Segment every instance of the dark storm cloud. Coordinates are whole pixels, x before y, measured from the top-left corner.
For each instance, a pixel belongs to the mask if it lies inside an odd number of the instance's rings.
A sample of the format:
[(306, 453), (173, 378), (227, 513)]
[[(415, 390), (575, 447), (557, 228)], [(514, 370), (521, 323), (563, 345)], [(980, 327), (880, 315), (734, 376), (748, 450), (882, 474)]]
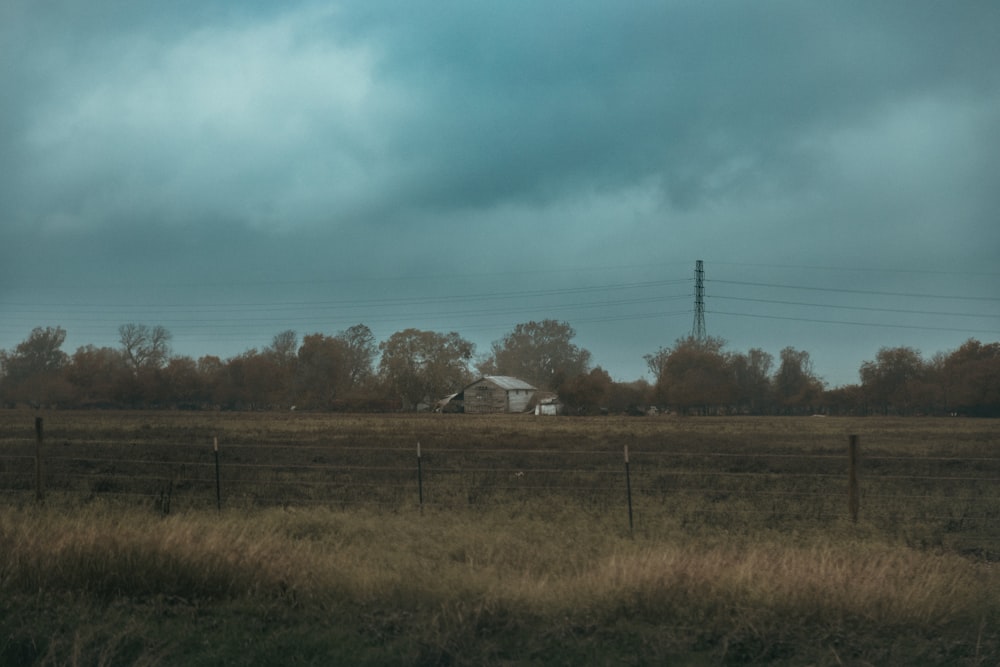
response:
[[(217, 281), (351, 278), (574, 268), (564, 279), (580, 282), (588, 266), (690, 265), (695, 258), (736, 263), (995, 272), (1000, 233), (994, 217), (1000, 197), (1000, 5), (990, 2), (801, 3), (693, 2), (410, 3), (372, 1), (337, 3), (7, 3), (0, 11), (0, 84), (7, 94), (0, 110), (0, 299), (33, 283), (179, 285)], [(786, 331), (755, 322), (722, 330), (735, 342), (781, 347)], [(664, 332), (631, 344), (634, 359), (675, 337)], [(611, 352), (622, 335), (594, 330), (588, 344)], [(840, 286), (873, 286), (864, 272), (839, 277)], [(5, 331), (0, 348), (21, 337)]]
[[(996, 61), (997, 49), (981, 12), (926, 16), (926, 25), (910, 17), (923, 11), (919, 5), (900, 6), (893, 12), (811, 6), (800, 3), (637, 3), (625, 10), (605, 3), (548, 4), (545, 11), (529, 11), (513, 2), (490, 7), (460, 2), (433, 13), (395, 5), (393, 12), (377, 12), (378, 25), (365, 27), (392, 44), (383, 67), (392, 77), (416, 82), (433, 102), (409, 119), (416, 124), (403, 134), (431, 164), (451, 179), (465, 177), (472, 187), (441, 193), (442, 200), (468, 192), (475, 202), (585, 183), (611, 187), (657, 175), (676, 203), (691, 206), (700, 199), (765, 175), (795, 184), (805, 163), (820, 159), (802, 140), (871, 120), (892, 104), (927, 95), (974, 96), (995, 91), (996, 74), (981, 63)], [(915, 24), (910, 32), (898, 33), (899, 24)], [(387, 28), (385, 16), (397, 21)]]
[[(988, 4), (933, 11), (934, 4), (908, 3), (881, 9), (811, 6), (800, 3), (636, 3), (627, 9), (605, 3), (490, 4), (436, 2), (432, 9), (403, 2), (317, 6), (300, 4), (280, 13), (224, 12), (217, 7), (146, 14), (125, 3), (103, 12), (61, 9), (43, 17), (25, 9), (32, 45), (18, 39), (19, 57), (44, 80), (4, 122), (22, 169), (15, 197), (22, 220), (45, 216), (54, 221), (136, 215), (191, 221), (232, 214), (254, 224), (300, 224), (342, 218), (374, 222), (416, 209), (479, 209), (510, 200), (548, 200), (582, 188), (616, 189), (654, 178), (675, 207), (690, 208), (707, 199), (771, 187), (783, 191), (807, 187), (828, 157), (821, 139), (846, 127), (874, 122), (894, 106), (929, 96), (972, 102), (996, 91), (996, 41), (989, 27), (1000, 15)], [(24, 83), (24, 69), (13, 68), (14, 84)]]

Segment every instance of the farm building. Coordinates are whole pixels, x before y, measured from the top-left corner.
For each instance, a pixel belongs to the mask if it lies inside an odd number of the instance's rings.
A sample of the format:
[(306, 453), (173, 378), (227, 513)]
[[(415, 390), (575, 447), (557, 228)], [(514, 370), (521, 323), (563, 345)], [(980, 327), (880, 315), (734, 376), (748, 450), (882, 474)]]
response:
[(526, 411), (530, 402), (536, 391), (535, 387), (519, 379), (507, 376), (484, 376), (442, 402), (440, 409), (445, 412), (488, 413), (513, 413)]
[(563, 413), (564, 407), (556, 395), (547, 395), (549, 396), (538, 397), (534, 410), (535, 415), (551, 416), (558, 415)]

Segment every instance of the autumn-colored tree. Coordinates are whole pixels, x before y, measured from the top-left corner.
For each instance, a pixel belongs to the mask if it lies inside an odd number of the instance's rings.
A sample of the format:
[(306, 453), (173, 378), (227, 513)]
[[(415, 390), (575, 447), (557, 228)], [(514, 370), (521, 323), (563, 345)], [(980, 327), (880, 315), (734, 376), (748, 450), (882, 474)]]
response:
[(746, 354), (738, 353), (731, 356), (730, 360), (735, 386), (735, 401), (742, 408), (752, 414), (760, 414), (766, 411), (772, 400), (772, 386), (770, 376), (773, 360), (772, 355), (758, 348), (751, 348)]
[(78, 404), (83, 405), (102, 405), (107, 406), (119, 404), (123, 401), (124, 382), (130, 381), (131, 374), (120, 351), (109, 347), (98, 348), (92, 345), (87, 345), (78, 348), (71, 358), (67, 371), (67, 377), (73, 386)]
[(886, 415), (892, 412), (906, 415), (922, 403), (926, 407), (929, 392), (926, 382), (928, 367), (917, 350), (909, 347), (883, 347), (878, 352), (874, 361), (866, 361), (862, 363), (859, 372), (862, 387), (869, 405)]
[(37, 405), (67, 402), (72, 396), (72, 388), (65, 376), (64, 370), (70, 357), (60, 349), (66, 338), (66, 331), (60, 327), (37, 327), (11, 352), (0, 353), (0, 371), (4, 399), (10, 402), (25, 401)]
[(178, 407), (193, 408), (208, 402), (208, 398), (202, 378), (199, 372), (197, 363), (190, 356), (171, 357), (161, 374), (162, 381), (165, 389), (165, 402)]
[(295, 331), (287, 330), (273, 336), (271, 345), (266, 348), (262, 352), (274, 373), (269, 394), (269, 402), (281, 405), (292, 405), (295, 401), (295, 381), (298, 368), (298, 337)]
[(948, 411), (983, 417), (1000, 417), (1000, 342), (984, 344), (977, 340), (970, 339), (944, 359), (941, 371), (941, 379)]
[[(255, 410), (270, 407), (276, 404), (274, 377), (277, 371), (276, 361), (270, 355), (261, 353), (253, 348), (241, 354), (226, 360), (214, 384), (213, 401), (223, 407), (240, 410), (245, 409)], [(212, 363), (203, 357), (199, 362), (199, 370), (207, 369)]]
[(197, 369), (206, 400), (209, 404), (221, 405), (226, 402), (222, 400), (228, 380), (226, 364), (216, 355), (204, 355), (197, 360)]
[(823, 390), (823, 382), (814, 374), (809, 353), (805, 351), (799, 351), (792, 347), (786, 347), (780, 351), (780, 365), (773, 379), (773, 384), (776, 400), (780, 409), (787, 413), (800, 413), (812, 411), (819, 403)]
[(730, 405), (734, 400), (736, 393), (735, 379), (727, 356), (724, 352), (725, 340), (713, 337), (701, 339), (690, 336), (676, 341), (672, 349), (661, 348), (656, 354), (647, 357), (648, 365), (659, 368), (655, 395), (658, 400), (682, 412), (697, 409), (704, 413), (711, 409)]
[(607, 403), (613, 382), (609, 374), (599, 366), (587, 373), (581, 373), (566, 380), (559, 389), (559, 397), (571, 414), (595, 414), (608, 409)]
[(638, 414), (644, 413), (651, 401), (653, 389), (647, 381), (641, 379), (636, 381), (623, 383), (613, 382), (609, 387), (606, 399), (606, 405), (611, 413)]
[(229, 409), (245, 409), (251, 402), (245, 387), (244, 373), (245, 367), (245, 354), (235, 356), (225, 360), (214, 383), (213, 401), (221, 407)]
[(857, 384), (852, 384), (831, 389), (824, 391), (822, 401), (831, 415), (862, 415), (867, 413), (867, 403), (865, 399), (863, 388)]
[(454, 332), (445, 334), (411, 328), (396, 333), (379, 345), (381, 356), (379, 374), (387, 390), (400, 398), (404, 407), (413, 409), (423, 401), (432, 401), (457, 391), (471, 380), (468, 365), (474, 350), (474, 345)]
[(265, 409), (283, 404), (287, 397), (284, 387), (277, 381), (281, 376), (281, 369), (275, 358), (268, 354), (251, 349), (242, 356), (242, 368), (243, 394), (251, 409)]
[(68, 361), (68, 355), (60, 349), (66, 339), (66, 331), (60, 327), (35, 327), (25, 340), (18, 344), (12, 353), (4, 353), (0, 359), (3, 363), (3, 376), (17, 382), (33, 375), (62, 371)]
[(516, 325), (512, 331), (499, 340), (492, 343), (491, 354), (477, 365), (478, 372), (486, 374), (509, 375), (523, 380), (541, 389), (556, 390), (561, 379), (577, 376), (588, 371), (591, 357), (590, 352), (572, 343), (576, 331), (567, 323), (550, 319), (539, 322), (532, 321)]
[(351, 387), (351, 365), (349, 348), (343, 339), (317, 333), (305, 336), (298, 352), (298, 372), (296, 378), (296, 400), (299, 405), (314, 408), (329, 409), (333, 401)]

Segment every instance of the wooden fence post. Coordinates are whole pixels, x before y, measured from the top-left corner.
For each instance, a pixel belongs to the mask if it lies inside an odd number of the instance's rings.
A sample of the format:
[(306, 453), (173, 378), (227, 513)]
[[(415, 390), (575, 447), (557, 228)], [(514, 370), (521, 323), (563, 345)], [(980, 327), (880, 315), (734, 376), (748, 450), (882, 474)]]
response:
[(851, 521), (857, 524), (860, 504), (859, 497), (858, 467), (859, 461), (859, 436), (850, 434), (849, 439), (848, 493), (848, 505)]
[(630, 534), (633, 534), (633, 516), (632, 499), (630, 479), (630, 472), (628, 446), (626, 443), (624, 446), (624, 458), (626, 478), (627, 494), (628, 513)]
[(213, 445), (215, 468), (216, 491), (217, 501), (217, 510), (221, 512), (221, 493), (220, 470), (219, 457), (218, 440), (217, 436), (213, 438)]
[(42, 417), (35, 417), (36, 444), (35, 453), (35, 481), (36, 501), (43, 501), (44, 494), (43, 490), (42, 457), (43, 433), (43, 421)]
[(418, 498), (420, 511), (422, 514), (423, 508), (423, 499), (422, 476), (422, 468), (421, 449), (419, 441), (417, 443), (417, 462), (418, 484)]

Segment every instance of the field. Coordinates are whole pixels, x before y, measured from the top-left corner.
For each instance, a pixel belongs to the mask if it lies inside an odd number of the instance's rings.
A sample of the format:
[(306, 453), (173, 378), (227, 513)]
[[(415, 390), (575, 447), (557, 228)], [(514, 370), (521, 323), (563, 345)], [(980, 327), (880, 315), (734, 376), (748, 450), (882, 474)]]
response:
[[(33, 412), (0, 411), (0, 664), (888, 664), (990, 665), (1000, 658), (1000, 421), (954, 419), (717, 418), (539, 418), (520, 416), (405, 415), (369, 416), (285, 413), (53, 412), (43, 414), (43, 440), (37, 443)], [(856, 521), (849, 511), (848, 435), (861, 440)]]

